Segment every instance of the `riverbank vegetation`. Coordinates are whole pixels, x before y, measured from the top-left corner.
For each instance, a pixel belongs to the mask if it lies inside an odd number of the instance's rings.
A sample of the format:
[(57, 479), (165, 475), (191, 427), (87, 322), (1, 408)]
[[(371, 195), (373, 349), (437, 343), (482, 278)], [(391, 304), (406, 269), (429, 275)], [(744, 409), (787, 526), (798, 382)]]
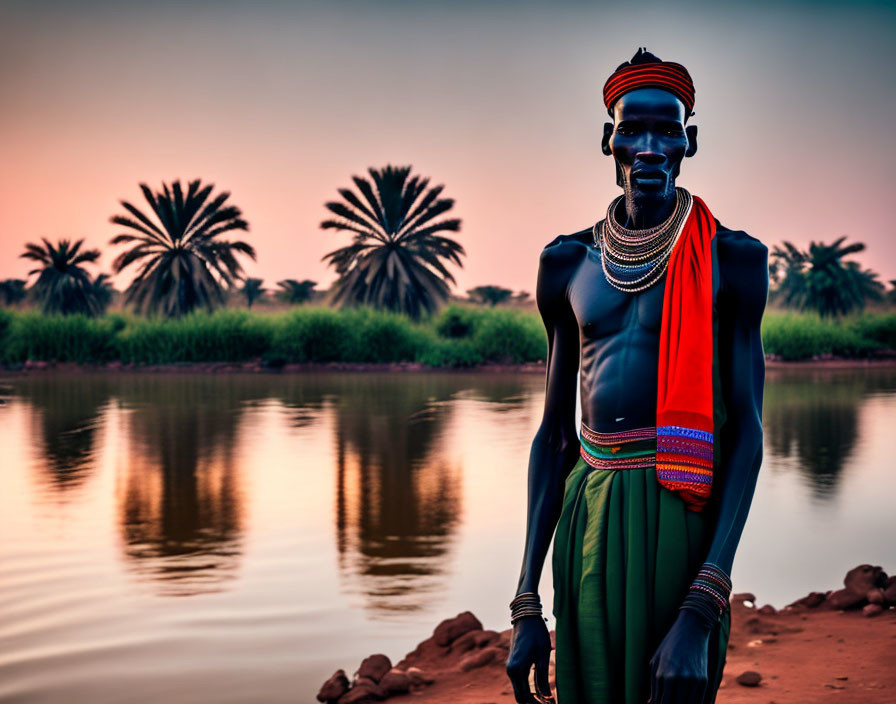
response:
[[(36, 311), (0, 310), (0, 362), (15, 366), (31, 360), (99, 364), (114, 362), (141, 365), (260, 361), (273, 369), (285, 364), (309, 362), (362, 362), (371, 363), (416, 362), (437, 367), (467, 367), (485, 363), (520, 363), (544, 361), (546, 354), (546, 339), (541, 319), (534, 310), (449, 304), (438, 312), (415, 321), (406, 315), (363, 308), (298, 307), (281, 313), (227, 309), (209, 313), (198, 311), (178, 318), (147, 317), (126, 313), (110, 313), (100, 316), (46, 314)], [(896, 312), (868, 312), (834, 321), (812, 314), (768, 310), (764, 319), (762, 332), (766, 354), (788, 361), (830, 357), (872, 358), (896, 349)]]

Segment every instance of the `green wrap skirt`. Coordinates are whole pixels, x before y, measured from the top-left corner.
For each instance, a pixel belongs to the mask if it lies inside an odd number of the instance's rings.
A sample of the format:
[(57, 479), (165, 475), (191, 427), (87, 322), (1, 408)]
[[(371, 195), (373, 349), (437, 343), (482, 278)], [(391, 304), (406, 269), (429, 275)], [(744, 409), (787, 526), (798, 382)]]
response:
[[(706, 556), (708, 532), (705, 513), (688, 510), (681, 497), (658, 484), (655, 466), (655, 427), (608, 434), (598, 433), (583, 425), (581, 437), (582, 454), (566, 481), (562, 511), (554, 539), (552, 563), (554, 586), (553, 612), (556, 619), (556, 673), (558, 704), (646, 704), (650, 693), (650, 658), (676, 619), (680, 605)], [(709, 640), (708, 685), (704, 703), (713, 703), (722, 675), (730, 628), (730, 611), (726, 611)]]

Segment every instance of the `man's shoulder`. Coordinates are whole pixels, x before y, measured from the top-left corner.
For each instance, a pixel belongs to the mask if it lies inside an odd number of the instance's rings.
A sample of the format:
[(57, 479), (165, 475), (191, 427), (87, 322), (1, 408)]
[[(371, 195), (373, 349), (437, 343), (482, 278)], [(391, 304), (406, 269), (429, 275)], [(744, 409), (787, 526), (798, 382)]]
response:
[(768, 266), (768, 247), (757, 238), (741, 230), (731, 230), (717, 221), (716, 237), (719, 265), (723, 288), (729, 291), (733, 300), (740, 309), (757, 311), (760, 315), (766, 303), (769, 279)]
[(579, 259), (582, 255), (593, 242), (593, 230), (589, 227), (573, 233), (557, 235), (543, 247), (540, 257), (542, 264), (561, 264)]
[(768, 247), (757, 238), (742, 230), (736, 230), (728, 228), (716, 220), (716, 229), (717, 247), (720, 261), (733, 266), (752, 268), (761, 267), (767, 267)]

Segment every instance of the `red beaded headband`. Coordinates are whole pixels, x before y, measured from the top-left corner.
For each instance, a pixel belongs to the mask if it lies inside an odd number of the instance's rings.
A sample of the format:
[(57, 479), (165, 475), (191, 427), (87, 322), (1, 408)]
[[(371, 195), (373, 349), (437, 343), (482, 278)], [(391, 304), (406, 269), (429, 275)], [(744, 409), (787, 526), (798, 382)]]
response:
[(688, 116), (692, 113), (695, 100), (695, 89), (690, 75), (685, 67), (680, 64), (672, 62), (651, 62), (624, 66), (612, 74), (607, 80), (603, 89), (604, 103), (612, 115), (612, 105), (623, 94), (636, 89), (652, 87), (667, 90), (681, 100), (685, 107)]

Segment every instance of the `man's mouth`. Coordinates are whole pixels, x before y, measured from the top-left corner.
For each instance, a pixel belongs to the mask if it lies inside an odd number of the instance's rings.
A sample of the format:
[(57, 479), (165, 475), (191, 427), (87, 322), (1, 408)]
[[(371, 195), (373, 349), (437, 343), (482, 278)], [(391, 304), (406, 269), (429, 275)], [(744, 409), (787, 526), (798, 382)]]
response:
[(639, 185), (650, 186), (659, 186), (665, 184), (665, 175), (662, 171), (644, 170), (639, 170), (631, 174), (631, 179)]

